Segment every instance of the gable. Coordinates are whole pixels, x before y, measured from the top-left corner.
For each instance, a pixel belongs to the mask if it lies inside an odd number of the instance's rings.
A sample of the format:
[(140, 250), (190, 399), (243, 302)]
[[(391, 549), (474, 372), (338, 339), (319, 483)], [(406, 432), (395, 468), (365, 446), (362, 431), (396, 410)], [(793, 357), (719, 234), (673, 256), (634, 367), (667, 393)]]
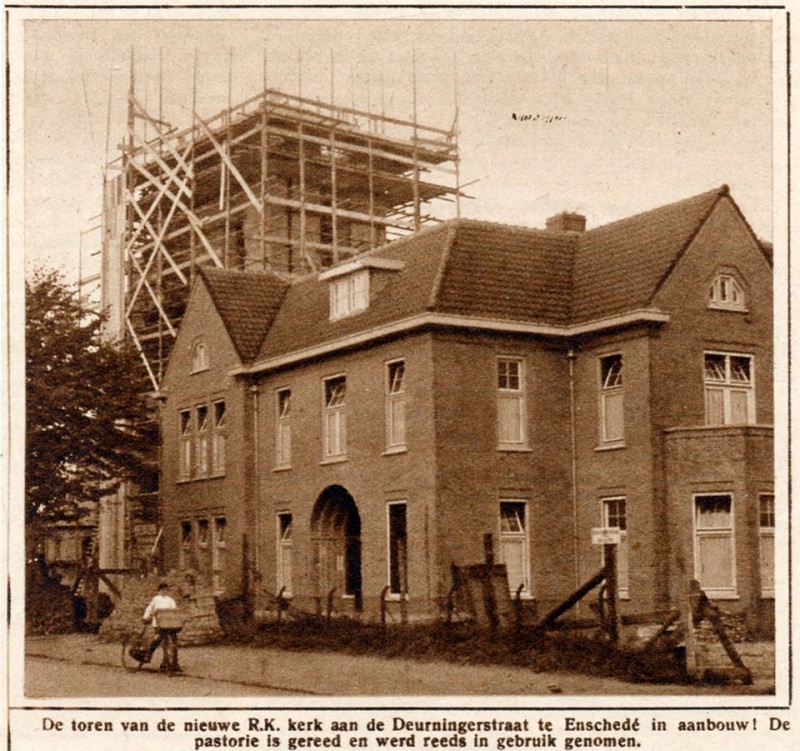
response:
[(742, 309), (752, 310), (759, 305), (767, 304), (766, 314), (771, 315), (772, 281), (772, 268), (761, 243), (755, 236), (733, 200), (728, 195), (715, 204), (714, 208), (685, 251), (671, 269), (654, 295), (653, 302), (659, 306), (669, 307), (685, 301), (696, 307), (709, 308), (709, 285), (719, 273), (731, 275), (742, 285), (745, 297)]
[[(162, 387), (166, 390), (183, 388), (192, 379), (206, 381), (227, 374), (229, 369), (241, 364), (241, 359), (202, 278), (198, 277), (192, 287), (184, 315), (163, 376)], [(199, 342), (203, 342), (207, 346), (209, 367), (205, 372), (209, 375), (192, 374), (193, 347)]]

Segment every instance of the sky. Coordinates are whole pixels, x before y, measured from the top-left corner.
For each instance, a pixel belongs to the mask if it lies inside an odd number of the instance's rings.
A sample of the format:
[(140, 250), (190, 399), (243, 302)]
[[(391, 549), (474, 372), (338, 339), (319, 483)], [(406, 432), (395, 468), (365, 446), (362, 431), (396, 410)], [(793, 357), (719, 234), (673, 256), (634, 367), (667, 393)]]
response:
[(413, 114), (412, 58), (416, 60), (418, 119), (445, 129), (453, 123), (457, 96), (462, 180), (473, 199), (462, 201), (463, 216), (536, 227), (561, 210), (586, 214), (589, 228), (727, 184), (758, 236), (772, 240), (772, 28), (769, 21), (743, 20), (664, 21), (574, 20), (424, 20), (402, 18), (391, 20), (28, 20), (24, 26), (24, 239), (26, 268), (39, 264), (60, 266), (70, 278), (77, 278), (81, 243), (85, 275), (98, 267), (88, 253), (99, 246), (99, 233), (80, 234), (98, 223), (104, 163), (115, 156), (124, 135), (130, 56), (134, 52), (138, 99), (152, 112), (158, 111), (161, 58), (163, 117), (179, 127), (190, 124), (194, 58), (198, 59), (198, 113), (209, 116), (227, 106), (229, 74), (234, 104), (257, 93), (262, 85), (264, 49), (267, 53), (267, 83), (271, 87), (326, 100), (330, 98), (332, 56), (335, 103), (380, 111), (405, 119)]

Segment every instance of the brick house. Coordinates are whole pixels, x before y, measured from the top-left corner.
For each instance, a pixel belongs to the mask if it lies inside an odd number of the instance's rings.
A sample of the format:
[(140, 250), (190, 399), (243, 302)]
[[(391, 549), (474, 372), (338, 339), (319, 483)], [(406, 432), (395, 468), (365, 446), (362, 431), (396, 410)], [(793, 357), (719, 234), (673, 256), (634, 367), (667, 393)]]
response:
[(383, 589), (396, 601), (406, 595), (410, 613), (435, 614), (450, 587), (450, 565), (482, 561), (484, 534), (494, 533), (496, 554), (508, 567), (510, 588), (542, 610), (558, 602), (600, 568), (602, 552), (590, 543), (592, 527), (619, 527), (620, 584), (625, 609), (643, 611), (675, 603), (688, 576), (697, 578), (710, 597), (763, 623), (771, 619), (773, 588), (774, 473), (772, 455), (772, 261), (725, 187), (588, 231), (581, 215), (558, 214), (543, 231), (464, 219), (446, 222), (292, 283), (270, 274), (202, 269), (195, 284), (163, 381), (163, 549), (167, 566), (196, 567), (212, 576), (219, 596), (285, 591), (299, 607), (314, 609), (332, 592), (336, 609), (375, 618)]

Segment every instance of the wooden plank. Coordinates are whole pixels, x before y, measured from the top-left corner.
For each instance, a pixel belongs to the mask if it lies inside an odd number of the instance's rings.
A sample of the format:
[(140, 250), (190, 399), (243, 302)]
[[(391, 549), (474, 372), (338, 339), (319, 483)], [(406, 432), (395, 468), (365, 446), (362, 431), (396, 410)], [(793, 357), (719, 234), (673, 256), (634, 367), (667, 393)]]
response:
[(215, 138), (206, 124), (195, 111), (194, 115), (200, 124), (202, 129), (211, 142), (230, 172), (237, 180), (250, 201), (258, 211), (262, 211), (263, 208), (250, 187), (244, 179), (239, 171), (225, 152), (225, 151)]
[(588, 593), (604, 581), (606, 574), (605, 567), (599, 571), (590, 579), (580, 587), (561, 603), (553, 609), (536, 625), (535, 630), (541, 630), (547, 628), (559, 617), (570, 609)]

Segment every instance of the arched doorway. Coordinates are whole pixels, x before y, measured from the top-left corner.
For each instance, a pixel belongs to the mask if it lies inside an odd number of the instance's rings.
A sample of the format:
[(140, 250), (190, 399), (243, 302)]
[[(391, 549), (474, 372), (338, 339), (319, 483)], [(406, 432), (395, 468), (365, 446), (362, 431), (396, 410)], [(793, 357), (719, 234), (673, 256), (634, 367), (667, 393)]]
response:
[(317, 583), (317, 595), (325, 598), (334, 587), (339, 594), (354, 597), (356, 608), (360, 609), (362, 600), (361, 583), (361, 545), (360, 538), (361, 526), (360, 517), (354, 500), (344, 487), (333, 485), (325, 489), (318, 498), (313, 508), (311, 520), (312, 546)]

